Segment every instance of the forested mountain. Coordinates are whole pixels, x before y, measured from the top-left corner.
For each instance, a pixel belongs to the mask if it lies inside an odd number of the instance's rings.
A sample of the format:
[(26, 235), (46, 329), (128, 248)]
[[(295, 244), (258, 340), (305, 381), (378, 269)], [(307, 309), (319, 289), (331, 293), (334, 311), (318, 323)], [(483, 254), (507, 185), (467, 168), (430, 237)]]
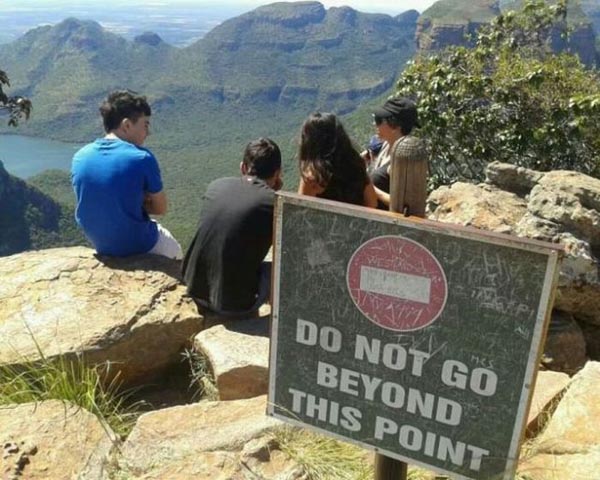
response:
[(0, 256), (8, 255), (30, 249), (37, 249), (80, 244), (84, 243), (84, 238), (76, 229), (72, 219), (73, 209), (60, 204), (36, 188), (17, 178), (7, 173), (1, 161), (0, 162)]
[(148, 33), (131, 42), (104, 30), (96, 22), (68, 19), (53, 27), (46, 26), (35, 29), (13, 43), (0, 47), (0, 65), (10, 73), (14, 94), (28, 95), (35, 104), (34, 117), (25, 127), (25, 133), (84, 142), (98, 133), (97, 105), (109, 90), (126, 87), (147, 94), (152, 102), (160, 128), (159, 144), (177, 147), (221, 142), (238, 133), (281, 131), (294, 125), (309, 112), (317, 108), (345, 112), (355, 109), (360, 103), (389, 89), (408, 58), (412, 57), (417, 11), (394, 18), (384, 15), (364, 14), (346, 7), (326, 9), (318, 2), (298, 2), (267, 5), (223, 23), (198, 42), (186, 48), (176, 49), (164, 43), (157, 35)]

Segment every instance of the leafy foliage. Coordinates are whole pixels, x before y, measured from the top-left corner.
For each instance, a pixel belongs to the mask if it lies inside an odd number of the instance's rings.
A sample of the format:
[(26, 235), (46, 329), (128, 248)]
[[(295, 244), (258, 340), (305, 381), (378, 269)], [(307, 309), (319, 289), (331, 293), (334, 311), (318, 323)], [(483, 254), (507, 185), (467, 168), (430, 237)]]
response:
[(17, 126), (19, 121), (23, 117), (28, 120), (31, 110), (31, 102), (26, 98), (19, 96), (15, 96), (9, 97), (4, 91), (4, 86), (9, 87), (10, 83), (9, 78), (5, 71), (0, 70), (0, 112), (7, 112), (9, 117), (8, 124), (10, 126)]
[(541, 0), (533, 0), (526, 3), (520, 11), (501, 14), (488, 26), (481, 28), (477, 34), (474, 48), (454, 47), (436, 55), (416, 59), (403, 73), (397, 85), (397, 93), (415, 98), (419, 104), (423, 135), (431, 140), (432, 162), (432, 182), (434, 186), (462, 179), (478, 181), (483, 179), (485, 167), (489, 161), (498, 160), (540, 170), (570, 169), (597, 176), (600, 172), (600, 82), (596, 71), (586, 70), (576, 57), (568, 53), (554, 54), (551, 48), (552, 37), (559, 30), (566, 36), (567, 5), (561, 2), (551, 7)]

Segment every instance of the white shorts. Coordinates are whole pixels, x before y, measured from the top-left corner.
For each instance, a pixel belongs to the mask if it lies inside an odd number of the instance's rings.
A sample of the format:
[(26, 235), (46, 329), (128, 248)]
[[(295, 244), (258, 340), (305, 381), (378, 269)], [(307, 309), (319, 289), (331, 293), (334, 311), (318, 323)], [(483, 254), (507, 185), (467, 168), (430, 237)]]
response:
[(172, 259), (181, 260), (183, 257), (182, 249), (179, 243), (167, 229), (157, 222), (153, 221), (157, 224), (158, 230), (158, 239), (155, 245), (148, 253), (167, 257)]

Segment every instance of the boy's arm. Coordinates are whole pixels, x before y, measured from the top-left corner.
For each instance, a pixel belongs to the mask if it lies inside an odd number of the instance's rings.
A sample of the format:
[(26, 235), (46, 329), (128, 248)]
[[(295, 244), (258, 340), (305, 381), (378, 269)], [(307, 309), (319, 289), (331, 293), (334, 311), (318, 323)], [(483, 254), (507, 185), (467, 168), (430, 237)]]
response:
[(144, 208), (148, 214), (159, 215), (164, 215), (167, 211), (167, 200), (166, 195), (163, 191), (155, 193), (146, 193), (144, 200)]

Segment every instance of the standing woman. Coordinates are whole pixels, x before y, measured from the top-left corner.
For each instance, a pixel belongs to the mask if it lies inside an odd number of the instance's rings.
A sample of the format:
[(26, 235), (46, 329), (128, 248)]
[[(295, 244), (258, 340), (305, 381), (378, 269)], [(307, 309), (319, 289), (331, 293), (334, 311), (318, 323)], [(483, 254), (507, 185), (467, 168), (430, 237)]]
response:
[(301, 194), (374, 208), (377, 206), (377, 196), (366, 171), (365, 162), (353, 145), (342, 125), (333, 113), (314, 113), (303, 123), (299, 151), (300, 183), (298, 192)]
[(378, 158), (378, 162), (371, 174), (380, 205), (384, 205), (393, 211), (416, 216), (425, 217), (425, 203), (427, 191), (428, 160), (426, 150), (422, 141), (410, 134), (414, 127), (419, 127), (416, 105), (411, 100), (404, 98), (395, 98), (385, 102), (383, 106), (376, 109), (373, 114), (374, 123), (379, 137), (386, 142)]

